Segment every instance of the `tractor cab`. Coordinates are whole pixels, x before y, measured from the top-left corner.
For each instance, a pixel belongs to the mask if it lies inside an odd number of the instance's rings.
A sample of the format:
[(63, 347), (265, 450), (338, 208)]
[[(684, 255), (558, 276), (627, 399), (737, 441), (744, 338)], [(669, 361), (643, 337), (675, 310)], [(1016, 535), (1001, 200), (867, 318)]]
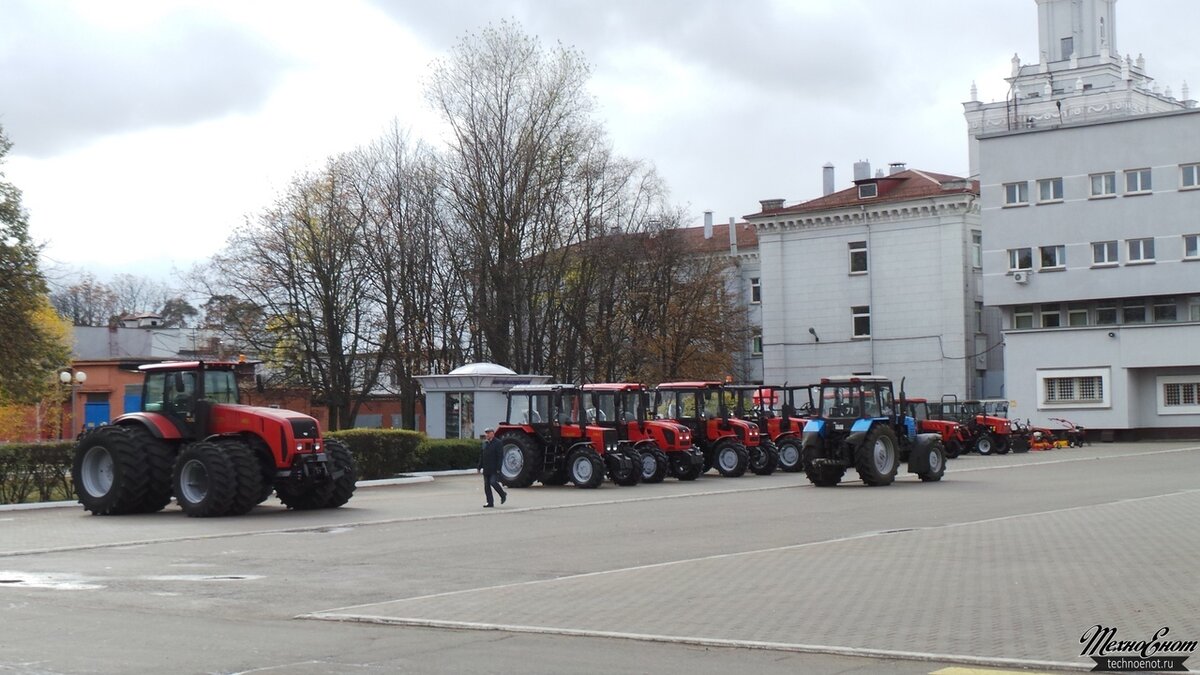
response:
[(642, 481), (650, 483), (661, 482), (668, 473), (681, 480), (694, 480), (703, 470), (703, 453), (693, 445), (691, 428), (672, 420), (652, 419), (649, 413), (649, 391), (645, 385), (638, 383), (597, 383), (582, 386), (588, 397), (586, 412), (593, 424), (614, 429), (617, 433), (619, 447), (637, 451), (642, 465)]
[(706, 469), (715, 466), (723, 476), (736, 477), (743, 475), (750, 462), (750, 451), (761, 446), (759, 426), (755, 423), (733, 417), (730, 413), (730, 398), (720, 382), (693, 381), (658, 384), (654, 392), (654, 409), (656, 418), (674, 420), (690, 428), (694, 442), (704, 452)]
[(950, 419), (940, 419), (941, 407), (938, 402), (931, 402), (924, 398), (906, 398), (904, 414), (914, 419), (919, 433), (938, 433), (942, 438), (945, 453), (947, 458), (956, 458), (962, 453), (966, 446), (968, 440), (966, 428), (958, 422)]

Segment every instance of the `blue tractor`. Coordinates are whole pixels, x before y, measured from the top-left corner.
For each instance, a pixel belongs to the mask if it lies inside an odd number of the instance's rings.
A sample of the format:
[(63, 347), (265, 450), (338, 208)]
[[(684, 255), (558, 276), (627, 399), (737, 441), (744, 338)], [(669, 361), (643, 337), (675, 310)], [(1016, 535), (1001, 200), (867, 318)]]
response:
[(854, 468), (864, 483), (870, 486), (888, 485), (894, 481), (900, 462), (907, 461), (909, 471), (925, 481), (939, 481), (945, 472), (945, 455), (941, 436), (935, 433), (917, 433), (916, 420), (904, 414), (904, 395), (897, 401), (894, 396), (892, 383), (888, 378), (872, 376), (845, 376), (820, 379), (813, 416), (804, 427), (801, 452), (804, 471), (811, 482), (818, 486), (836, 486), (847, 468)]

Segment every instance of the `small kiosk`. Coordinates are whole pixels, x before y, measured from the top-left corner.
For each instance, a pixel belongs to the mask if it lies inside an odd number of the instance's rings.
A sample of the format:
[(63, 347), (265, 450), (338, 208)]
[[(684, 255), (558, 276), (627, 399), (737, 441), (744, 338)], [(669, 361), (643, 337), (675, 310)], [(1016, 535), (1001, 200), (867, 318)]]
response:
[(504, 420), (506, 412), (506, 392), (515, 385), (540, 384), (551, 380), (549, 375), (520, 375), (505, 367), (490, 363), (472, 363), (460, 367), (444, 375), (426, 375), (417, 377), (425, 393), (426, 431), (429, 438), (478, 438), (486, 428)]

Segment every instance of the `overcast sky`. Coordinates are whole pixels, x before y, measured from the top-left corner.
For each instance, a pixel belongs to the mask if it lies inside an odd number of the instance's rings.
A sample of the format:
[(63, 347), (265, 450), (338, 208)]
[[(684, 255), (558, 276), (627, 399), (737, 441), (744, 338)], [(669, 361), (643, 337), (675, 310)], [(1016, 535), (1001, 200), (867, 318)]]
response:
[[(838, 189), (850, 186), (853, 161), (869, 160), (875, 168), (900, 160), (912, 167), (963, 176), (968, 170), (963, 106), (975, 81), (982, 101), (1003, 100), (1013, 52), (1028, 64), (1038, 62), (1036, 0), (487, 0), (105, 0), (0, 0), (0, 121), (14, 145), (4, 171), (19, 188), (48, 262), (108, 275), (123, 271), (164, 277), (218, 251), (228, 235), (267, 205), (294, 174), (377, 137), (393, 120), (436, 143), (441, 132), (421, 92), (430, 65), (465, 34), (501, 19), (513, 19), (548, 46), (558, 42), (580, 48), (594, 67), (590, 88), (617, 152), (653, 163), (696, 225), (709, 208), (719, 223), (757, 211), (760, 198), (785, 198), (789, 203), (820, 196), (822, 164), (836, 165)], [(1178, 96), (1183, 81), (1191, 81), (1191, 98), (1200, 98), (1200, 52), (1195, 47), (1199, 0), (1125, 0), (1117, 5), (1116, 42), (1120, 53), (1145, 54), (1148, 73)]]

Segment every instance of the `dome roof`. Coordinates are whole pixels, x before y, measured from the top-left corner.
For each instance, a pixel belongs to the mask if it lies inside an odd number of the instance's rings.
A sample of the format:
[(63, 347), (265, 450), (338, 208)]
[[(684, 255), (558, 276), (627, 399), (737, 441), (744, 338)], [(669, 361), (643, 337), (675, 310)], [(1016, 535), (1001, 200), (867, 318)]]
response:
[(491, 363), (470, 363), (462, 366), (451, 371), (448, 375), (516, 375), (515, 371), (499, 365)]

